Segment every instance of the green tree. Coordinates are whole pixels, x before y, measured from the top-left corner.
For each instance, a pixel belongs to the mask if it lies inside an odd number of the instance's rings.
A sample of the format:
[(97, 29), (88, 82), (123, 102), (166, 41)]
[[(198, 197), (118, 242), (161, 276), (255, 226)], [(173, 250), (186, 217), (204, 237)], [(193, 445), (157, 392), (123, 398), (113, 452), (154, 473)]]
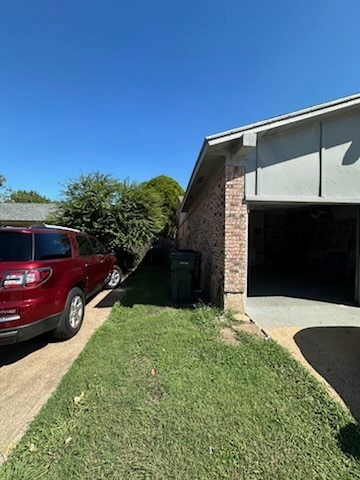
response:
[(6, 178), (4, 175), (0, 174), (0, 202), (4, 202), (8, 201), (10, 189), (6, 186)]
[(163, 214), (163, 225), (160, 234), (165, 237), (175, 237), (177, 230), (177, 223), (176, 214), (178, 203), (178, 197), (184, 194), (184, 191), (177, 181), (165, 175), (161, 175), (150, 180), (150, 181), (143, 183), (144, 188), (148, 191), (156, 192), (160, 197)]
[(28, 191), (24, 190), (16, 190), (18, 191), (13, 191), (9, 194), (8, 199), (7, 201), (15, 203), (50, 203), (51, 201), (50, 199), (44, 196), (43, 196), (37, 192), (32, 190)]
[(125, 251), (134, 254), (145, 250), (151, 243), (157, 235), (163, 224), (163, 217), (160, 198), (156, 192), (149, 192), (141, 185), (126, 181), (120, 182), (110, 176), (95, 172), (69, 181), (64, 187), (63, 194), (64, 200), (59, 203), (55, 215), (49, 220), (55, 223), (79, 229), (95, 235), (111, 250), (118, 252)]
[(51, 200), (35, 191), (31, 190), (20, 190), (14, 191), (6, 185), (6, 177), (2, 174), (0, 174), (0, 202), (25, 203), (50, 203)]

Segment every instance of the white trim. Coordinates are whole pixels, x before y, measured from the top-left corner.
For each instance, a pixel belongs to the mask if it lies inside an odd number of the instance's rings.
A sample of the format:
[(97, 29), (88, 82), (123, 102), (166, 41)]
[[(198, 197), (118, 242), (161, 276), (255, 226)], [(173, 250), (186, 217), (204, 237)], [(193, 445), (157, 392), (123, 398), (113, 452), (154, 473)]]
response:
[(360, 204), (360, 197), (335, 197), (301, 196), (286, 196), (281, 195), (277, 196), (269, 195), (271, 196), (257, 195), (250, 195), (245, 197), (245, 202), (258, 203), (283, 203), (306, 204), (311, 203), (334, 204), (344, 205), (347, 204)]
[(181, 204), (181, 210), (182, 212), (182, 208), (185, 204), (188, 198), (188, 195), (194, 180), (199, 169), (203, 161), (203, 159), (207, 152), (208, 148), (208, 145), (205, 140), (204, 142), (196, 162), (192, 173), (187, 187), (184, 196), (183, 200)]
[[(69, 231), (80, 233), (82, 232), (78, 229), (56, 225), (54, 225), (43, 223), (44, 227), (47, 229), (53, 229)], [(36, 228), (42, 228), (40, 227), (33, 227)]]

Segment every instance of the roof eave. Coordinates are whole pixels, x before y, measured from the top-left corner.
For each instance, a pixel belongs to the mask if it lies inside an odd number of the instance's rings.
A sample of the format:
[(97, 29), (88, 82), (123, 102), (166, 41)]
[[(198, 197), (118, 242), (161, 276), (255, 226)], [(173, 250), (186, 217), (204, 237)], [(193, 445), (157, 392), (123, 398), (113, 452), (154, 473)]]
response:
[(238, 128), (225, 131), (208, 136), (204, 139), (211, 145), (214, 145), (233, 140), (239, 137), (244, 131), (251, 130), (258, 132), (267, 130), (271, 128), (275, 128), (296, 122), (301, 120), (305, 120), (328, 113), (334, 112), (338, 110), (360, 104), (360, 93), (359, 93), (339, 99), (303, 109), (267, 119), (262, 121), (246, 125)]
[(187, 204), (189, 195), (193, 184), (200, 167), (205, 156), (208, 150), (209, 145), (207, 139), (205, 138), (202, 145), (200, 152), (198, 156), (193, 170), (183, 199), (181, 203), (180, 211), (184, 211), (183, 209)]

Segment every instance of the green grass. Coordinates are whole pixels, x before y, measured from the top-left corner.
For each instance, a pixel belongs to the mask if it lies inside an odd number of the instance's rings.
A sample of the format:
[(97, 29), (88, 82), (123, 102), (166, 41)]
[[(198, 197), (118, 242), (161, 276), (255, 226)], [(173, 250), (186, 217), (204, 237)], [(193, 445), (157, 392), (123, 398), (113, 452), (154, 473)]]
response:
[(360, 479), (360, 454), (359, 437), (352, 417), (333, 401), (319, 384), (276, 343), (245, 334), (239, 335), (239, 345), (227, 345), (219, 336), (219, 311), (203, 305), (193, 309), (174, 309), (169, 307), (169, 280), (166, 271), (153, 267), (143, 267), (127, 281), (127, 293), (121, 304), (115, 306), (110, 318), (93, 337), (0, 472), (0, 479), (22, 480), (43, 479), (177, 479), (181, 480), (220, 479), (273, 480)]

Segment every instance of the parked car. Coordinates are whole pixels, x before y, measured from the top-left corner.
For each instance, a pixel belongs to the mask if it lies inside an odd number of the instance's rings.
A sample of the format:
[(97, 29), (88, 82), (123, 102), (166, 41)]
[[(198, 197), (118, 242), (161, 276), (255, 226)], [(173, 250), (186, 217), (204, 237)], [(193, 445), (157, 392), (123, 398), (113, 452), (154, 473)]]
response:
[(75, 335), (80, 329), (83, 321), (86, 300), (104, 287), (115, 288), (120, 284), (122, 273), (113, 254), (107, 252), (102, 244), (94, 237), (73, 229), (46, 225), (37, 225), (28, 228), (16, 227), (0, 227), (0, 345), (11, 344), (29, 339), (50, 330), (56, 338), (67, 339)]

